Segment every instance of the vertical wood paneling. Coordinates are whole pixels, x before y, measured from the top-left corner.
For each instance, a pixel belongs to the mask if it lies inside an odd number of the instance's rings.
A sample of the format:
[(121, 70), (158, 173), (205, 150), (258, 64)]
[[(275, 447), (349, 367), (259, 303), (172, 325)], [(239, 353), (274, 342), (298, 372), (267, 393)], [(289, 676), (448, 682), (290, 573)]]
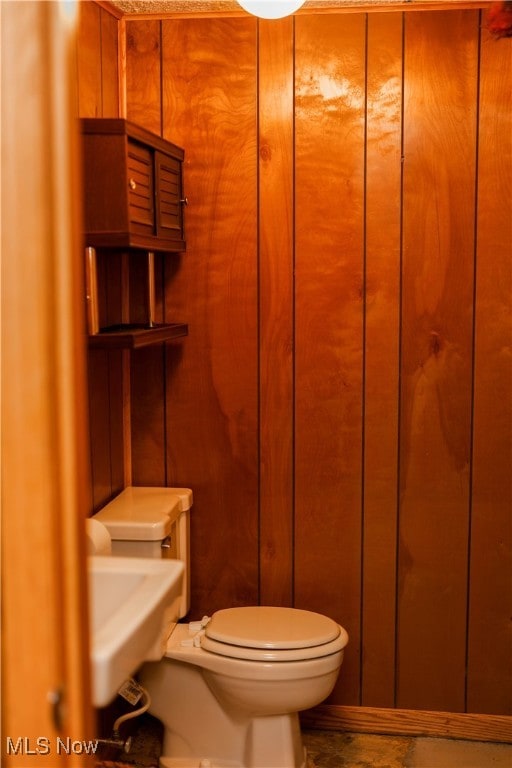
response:
[[(135, 485), (166, 486), (166, 471), (165, 393), (166, 389), (165, 368), (165, 345), (160, 344), (134, 351), (130, 354), (128, 382), (124, 386), (129, 386), (130, 392), (129, 424), (125, 426), (130, 443), (131, 461), (131, 482)], [(126, 279), (129, 285), (127, 292), (129, 299), (127, 311), (131, 322), (147, 323), (148, 313), (147, 297), (148, 283), (148, 262), (146, 254), (135, 252), (129, 255), (126, 270)], [(162, 297), (163, 254), (154, 254), (155, 295), (154, 318), (158, 324), (164, 321)]]
[[(124, 487), (124, 472), (123, 468), (125, 449), (122, 424), (123, 414), (123, 388), (121, 364), (122, 357), (120, 351), (110, 350), (89, 350), (88, 357), (89, 389), (89, 429), (91, 445), (92, 493), (94, 511), (98, 509)], [(98, 297), (100, 326), (106, 326), (118, 323), (121, 317), (121, 275), (122, 255), (98, 250), (96, 255), (99, 293)]]
[[(163, 257), (164, 319), (190, 323), (187, 339), (132, 356), (134, 481), (192, 486), (193, 614), (199, 616), (220, 607), (259, 602), (278, 602), (294, 604), (328, 614), (348, 627), (350, 642), (332, 703), (392, 707), (395, 670), (398, 707), (462, 711), (465, 697), (466, 624), (469, 619), (467, 709), (500, 713), (507, 709), (506, 592), (510, 553), (510, 327), (510, 44), (483, 36), (480, 92), (477, 278), (474, 282), (479, 12), (458, 10), (405, 13), (404, 94), (402, 90), (402, 13), (311, 15), (266, 24), (250, 18), (169, 20), (161, 22), (127, 21), (128, 117), (185, 147), (187, 253)], [(97, 420), (109, 409), (111, 452), (93, 444), (93, 458), (101, 485), (114, 487), (123, 437), (116, 403), (128, 395), (127, 379), (119, 390), (114, 364), (91, 375), (95, 387), (108, 387), (110, 394), (96, 392)], [(108, 85), (96, 79), (97, 56), (105, 58), (92, 14), (88, 16), (90, 35), (81, 56), (81, 107), (87, 115), (106, 108)], [(293, 259), (290, 203), (295, 195), (295, 264)], [(474, 403), (471, 522), (470, 476), (473, 375)], [(403, 270), (400, 274), (400, 214), (403, 218)], [(403, 110), (404, 158), (400, 158), (401, 106)], [(473, 298), (476, 302), (475, 358), (473, 354)], [(404, 171), (402, 209), (399, 200), (401, 167)], [(295, 74), (295, 112), (289, 94)]]
[(457, 11), (446, 14), (428, 13), (407, 15), (405, 45), (402, 353), (400, 488), (399, 617), (398, 636), (397, 707), (464, 711), (469, 503), (470, 430), (472, 375), (472, 313), (473, 303), (477, 53), (478, 12)]
[[(120, 353), (91, 351), (88, 356), (89, 382), (89, 429), (91, 444), (92, 500), (93, 509), (97, 509), (124, 486), (124, 436), (122, 426), (123, 414), (123, 391)], [(93, 2), (80, 3), (80, 19), (77, 52), (78, 109), (80, 117), (115, 117), (119, 114), (118, 81), (118, 46), (117, 19)], [(111, 265), (111, 257), (98, 253), (103, 321), (108, 324), (110, 314), (115, 313), (112, 322), (120, 321), (117, 314), (119, 302), (115, 291), (119, 284), (116, 258)]]
[(508, 40), (496, 41), (484, 31), (482, 35), (480, 78), (479, 166), (477, 251), (475, 362), (475, 395), (474, 400), (471, 551), (468, 680), (467, 709), (472, 712), (512, 713), (512, 642), (510, 616), (512, 601), (512, 430), (512, 221), (512, 117), (510, 103), (512, 68), (512, 49)]
[[(164, 347), (160, 345), (139, 350), (131, 355), (130, 382), (131, 480), (134, 485), (166, 485), (165, 384), (165, 360)], [(126, 62), (127, 118), (160, 136), (161, 133), (161, 24), (157, 19), (137, 22), (126, 22)], [(137, 291), (137, 286), (146, 285), (145, 265), (146, 261), (142, 254), (136, 254), (130, 261), (130, 293), (137, 292), (142, 299), (145, 291)], [(144, 310), (142, 301), (132, 307), (133, 314), (140, 319)]]
[(77, 44), (78, 51), (77, 64), (77, 86), (80, 117), (102, 117), (102, 102), (101, 41), (101, 9), (95, 2), (82, 2), (80, 6), (80, 19)]
[(119, 117), (119, 62), (118, 39), (118, 20), (106, 11), (102, 10), (101, 15), (101, 39), (102, 43), (101, 52), (102, 96), (102, 117)]
[(79, 113), (79, 117), (117, 117), (119, 113), (119, 81), (118, 46), (118, 20), (113, 16), (93, 2), (82, 2), (80, 6), (80, 22), (78, 27), (77, 58), (77, 84)]
[(126, 22), (126, 79), (127, 101), (127, 119), (132, 121), (159, 135), (161, 134), (161, 24), (157, 19), (148, 21)]
[(132, 352), (130, 373), (131, 387), (131, 427), (132, 481), (134, 485), (166, 486), (165, 402), (164, 345), (157, 345)]
[(362, 387), (364, 174), (365, 40), (365, 15), (351, 15), (331, 17), (296, 17), (296, 265), (295, 318), (296, 325), (295, 538), (295, 605), (328, 614), (346, 627), (352, 640), (345, 656), (340, 692), (342, 703), (359, 702), (360, 657)]
[(109, 418), (111, 433), (111, 455), (110, 459), (111, 487), (112, 496), (119, 492), (127, 485), (126, 474), (126, 462), (129, 455), (129, 448), (126, 444), (125, 437), (126, 433), (124, 424), (126, 408), (126, 399), (127, 395), (124, 368), (126, 352), (118, 350), (113, 350), (109, 353), (109, 393), (110, 403)]
[(190, 485), (195, 492), (192, 519), (192, 594), (194, 613), (201, 615), (221, 607), (258, 602), (258, 433), (257, 414), (258, 392), (257, 363), (257, 122), (256, 19), (246, 18), (163, 22), (163, 120), (165, 137), (185, 147), (185, 185), (189, 204), (186, 210), (187, 251), (168, 274), (166, 318), (177, 317), (189, 323), (189, 335), (180, 348), (181, 357), (170, 347), (167, 365), (167, 457), (169, 482)]
[(116, 351), (90, 350), (88, 358), (89, 384), (89, 433), (91, 445), (92, 495), (93, 509), (97, 510), (103, 505), (116, 493), (121, 491), (124, 486), (124, 458), (122, 416), (123, 410), (123, 391), (121, 367), (121, 353)]
[(93, 493), (92, 494), (93, 510), (97, 508), (110, 498), (112, 492), (111, 479), (111, 466), (110, 462), (111, 452), (109, 380), (109, 352), (102, 350), (90, 350), (88, 359), (89, 381), (89, 434), (91, 446), (91, 464)]
[(364, 440), (363, 590), (363, 632), (362, 703), (373, 706), (394, 707), (395, 679), (396, 564), (399, 357), (401, 218), (402, 36), (403, 17), (398, 14), (368, 14), (367, 72), (366, 217)]
[(268, 605), (292, 605), (293, 535), (293, 20), (288, 18), (281, 21), (259, 22), (259, 212), (260, 372), (260, 601)]

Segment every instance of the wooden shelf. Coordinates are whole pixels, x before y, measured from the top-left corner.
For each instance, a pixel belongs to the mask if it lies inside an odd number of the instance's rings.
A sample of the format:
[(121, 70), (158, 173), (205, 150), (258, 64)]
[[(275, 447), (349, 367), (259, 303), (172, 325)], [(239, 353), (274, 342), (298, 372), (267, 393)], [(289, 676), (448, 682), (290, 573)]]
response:
[(114, 348), (135, 349), (168, 341), (188, 335), (188, 325), (181, 323), (167, 324), (150, 326), (137, 324), (123, 324), (101, 329), (99, 333), (89, 336), (89, 348)]

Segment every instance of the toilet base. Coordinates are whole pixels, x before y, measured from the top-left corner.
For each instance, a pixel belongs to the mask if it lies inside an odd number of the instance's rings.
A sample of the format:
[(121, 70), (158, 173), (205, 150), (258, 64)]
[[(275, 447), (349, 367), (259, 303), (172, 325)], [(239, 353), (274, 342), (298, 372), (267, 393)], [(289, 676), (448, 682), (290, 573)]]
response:
[[(159, 762), (160, 768), (249, 768), (238, 761), (219, 761), (214, 759), (204, 758), (180, 758), (162, 757)], [(299, 764), (295, 763), (293, 768), (307, 768), (307, 756), (306, 749), (303, 747), (303, 760)]]
[(251, 721), (246, 744), (246, 753), (247, 765), (243, 768), (305, 768), (305, 750), (303, 746), (298, 717), (297, 713), (279, 715), (256, 717)]
[(297, 713), (276, 716), (260, 717), (253, 718), (247, 725), (242, 761), (213, 757), (207, 755), (194, 757), (179, 757), (161, 756), (160, 761), (160, 768), (306, 768), (307, 757), (306, 750), (303, 746)]
[(231, 761), (227, 762), (223, 761), (219, 762), (215, 760), (210, 760), (206, 758), (199, 760), (196, 758), (190, 758), (186, 759), (180, 758), (164, 758), (166, 757), (160, 759), (160, 768), (240, 768), (244, 768), (240, 763)]

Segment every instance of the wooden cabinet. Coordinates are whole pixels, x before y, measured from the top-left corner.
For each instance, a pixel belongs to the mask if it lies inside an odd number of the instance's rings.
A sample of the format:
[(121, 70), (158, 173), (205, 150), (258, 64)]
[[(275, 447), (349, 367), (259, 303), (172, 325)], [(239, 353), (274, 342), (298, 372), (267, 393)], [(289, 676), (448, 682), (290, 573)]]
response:
[(154, 251), (180, 252), (185, 250), (183, 206), (187, 203), (183, 195), (183, 149), (124, 119), (82, 119), (83, 158), (85, 201), (84, 214), (85, 246), (93, 247), (135, 248)]

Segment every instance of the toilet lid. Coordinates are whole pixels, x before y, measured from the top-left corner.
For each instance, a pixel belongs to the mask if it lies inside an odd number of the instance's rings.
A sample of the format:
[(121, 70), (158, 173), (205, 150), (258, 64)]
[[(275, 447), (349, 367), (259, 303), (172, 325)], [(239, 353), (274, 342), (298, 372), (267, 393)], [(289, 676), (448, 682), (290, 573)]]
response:
[(309, 611), (299, 609), (261, 606), (253, 606), (219, 610), (215, 612), (206, 628), (206, 638), (219, 642), (241, 647), (263, 650), (287, 650), (311, 648), (329, 643), (340, 636), (340, 626), (328, 617)]

